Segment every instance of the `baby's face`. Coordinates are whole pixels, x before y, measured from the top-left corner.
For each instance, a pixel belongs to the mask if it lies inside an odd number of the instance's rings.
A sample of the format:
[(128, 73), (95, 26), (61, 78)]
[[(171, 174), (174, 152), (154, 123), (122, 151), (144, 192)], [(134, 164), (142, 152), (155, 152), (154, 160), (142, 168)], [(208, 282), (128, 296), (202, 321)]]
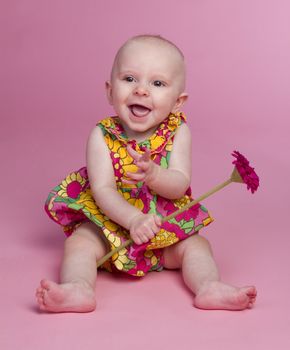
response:
[(109, 101), (113, 106), (127, 132), (131, 131), (134, 133), (144, 133), (149, 130), (153, 130), (172, 112), (176, 112), (188, 96), (183, 92), (185, 81), (185, 71), (183, 59), (178, 51), (168, 44), (154, 40), (133, 40), (124, 47), (116, 58), (112, 72), (111, 81), (107, 83), (107, 90)]

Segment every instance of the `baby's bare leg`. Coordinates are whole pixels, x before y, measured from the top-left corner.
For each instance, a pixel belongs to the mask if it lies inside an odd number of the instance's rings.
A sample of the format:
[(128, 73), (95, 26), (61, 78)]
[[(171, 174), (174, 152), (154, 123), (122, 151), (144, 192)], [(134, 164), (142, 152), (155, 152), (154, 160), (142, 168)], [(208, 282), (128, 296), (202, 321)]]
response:
[(56, 312), (87, 312), (92, 311), (96, 308), (95, 287), (97, 271), (96, 266), (96, 261), (106, 254), (108, 250), (108, 246), (102, 238), (98, 228), (94, 223), (85, 223), (78, 227), (74, 233), (65, 240), (63, 260), (61, 267), (59, 284), (45, 279), (40, 282), (40, 285), (36, 292), (37, 301), (41, 310)]
[(256, 295), (256, 290), (253, 286), (237, 288), (220, 281), (218, 270), (211, 251), (210, 245), (206, 239), (199, 235), (195, 235), (187, 239), (167, 248), (164, 249), (165, 268), (182, 268), (182, 272), (185, 283), (195, 295), (195, 306), (204, 309), (216, 309), (239, 310), (252, 307), (255, 301)]

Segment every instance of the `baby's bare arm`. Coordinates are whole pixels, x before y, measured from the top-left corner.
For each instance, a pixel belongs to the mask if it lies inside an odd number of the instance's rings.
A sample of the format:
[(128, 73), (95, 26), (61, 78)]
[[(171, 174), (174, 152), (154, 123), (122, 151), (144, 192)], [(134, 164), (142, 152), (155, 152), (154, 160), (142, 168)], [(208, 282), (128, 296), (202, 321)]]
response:
[(90, 184), (93, 196), (97, 204), (108, 217), (125, 228), (130, 230), (130, 224), (134, 217), (142, 214), (139, 210), (127, 202), (117, 191), (115, 181), (114, 172), (108, 148), (104, 140), (103, 135), (99, 127), (97, 127), (92, 130), (87, 143), (87, 167)]

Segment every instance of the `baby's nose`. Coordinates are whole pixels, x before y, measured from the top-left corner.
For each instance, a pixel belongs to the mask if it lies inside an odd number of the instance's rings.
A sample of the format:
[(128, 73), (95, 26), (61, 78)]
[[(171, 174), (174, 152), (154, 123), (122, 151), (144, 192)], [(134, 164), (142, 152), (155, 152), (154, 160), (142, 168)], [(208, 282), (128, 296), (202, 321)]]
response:
[(135, 88), (134, 93), (135, 95), (144, 96), (149, 96), (149, 92), (147, 88), (147, 87), (142, 84), (140, 84)]

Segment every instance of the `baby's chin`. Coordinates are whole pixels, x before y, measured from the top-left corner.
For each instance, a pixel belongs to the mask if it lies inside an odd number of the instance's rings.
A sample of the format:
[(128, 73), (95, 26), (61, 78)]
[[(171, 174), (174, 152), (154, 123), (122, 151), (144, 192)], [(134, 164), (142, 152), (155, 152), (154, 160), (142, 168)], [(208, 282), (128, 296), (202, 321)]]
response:
[(159, 124), (160, 123), (154, 123), (147, 121), (148, 122), (143, 121), (142, 123), (140, 122), (133, 122), (130, 120), (125, 121), (121, 119), (121, 124), (122, 124), (126, 134), (127, 135), (129, 139), (134, 139), (139, 142), (144, 141), (150, 137), (154, 133), (157, 128)]
[(146, 122), (142, 123), (129, 123), (127, 126), (131, 131), (142, 134), (153, 132), (152, 133), (156, 130), (156, 128), (159, 126), (154, 123), (151, 123)]

